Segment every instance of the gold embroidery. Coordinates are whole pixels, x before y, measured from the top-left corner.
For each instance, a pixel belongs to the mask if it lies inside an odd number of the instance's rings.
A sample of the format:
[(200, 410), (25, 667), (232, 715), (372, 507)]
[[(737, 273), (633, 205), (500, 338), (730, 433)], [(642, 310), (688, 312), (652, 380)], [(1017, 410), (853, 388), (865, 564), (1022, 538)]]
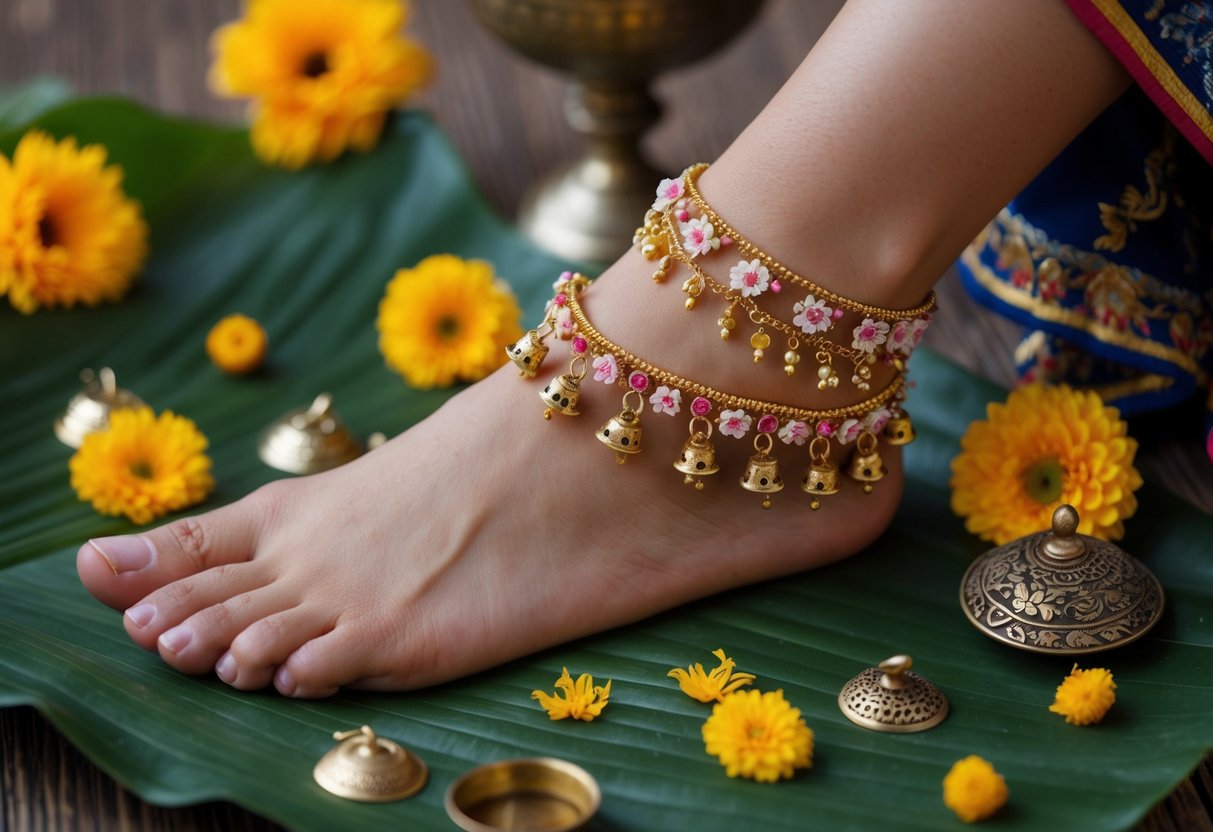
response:
[(1109, 401), (1146, 392), (1155, 392), (1168, 389), (1173, 386), (1175, 382), (1173, 378), (1156, 374), (1144, 374), (1138, 377), (1119, 382), (1092, 386), (1088, 388), (1094, 391), (1105, 401)]
[(1162, 144), (1147, 155), (1144, 166), (1147, 189), (1145, 195), (1132, 185), (1125, 185), (1118, 206), (1102, 202), (1098, 204), (1102, 224), (1109, 233), (1094, 240), (1094, 249), (1115, 252), (1123, 250), (1129, 233), (1137, 231), (1137, 223), (1156, 220), (1164, 214), (1167, 206), (1167, 195), (1159, 186), (1165, 165), (1172, 158), (1174, 150), (1174, 131), (1168, 127)]

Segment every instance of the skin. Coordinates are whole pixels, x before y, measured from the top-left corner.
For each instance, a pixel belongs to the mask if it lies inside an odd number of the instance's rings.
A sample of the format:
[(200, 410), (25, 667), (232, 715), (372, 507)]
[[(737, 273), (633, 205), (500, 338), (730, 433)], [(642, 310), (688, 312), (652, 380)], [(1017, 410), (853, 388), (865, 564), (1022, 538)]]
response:
[[(881, 446), (890, 475), (868, 496), (850, 484), (813, 513), (796, 487), (808, 454), (781, 452), (787, 486), (768, 513), (726, 473), (698, 492), (682, 486), (669, 465), (686, 433), (686, 418), (644, 413), (645, 453), (623, 467), (588, 433), (620, 409), (618, 390), (585, 381), (578, 418), (542, 419), (537, 390), (567, 364), (565, 352), (555, 348), (539, 378), (523, 383), (510, 365), (449, 401), (438, 413), (364, 458), (325, 474), (274, 483), (229, 506), (133, 536), (89, 541), (78, 552), (79, 577), (99, 600), (121, 611), (130, 637), (185, 673), (213, 673), (240, 690), (274, 685), (285, 696), (322, 697), (344, 686), (397, 690), (430, 685), (725, 589), (821, 565), (858, 552), (878, 536), (892, 519), (903, 485), (897, 449)], [(720, 214), (795, 271), (856, 300), (889, 306), (912, 307), (982, 225), (1129, 84), (1118, 65), (1058, 0), (927, 0), (897, 3), (852, 0), (780, 93), (700, 181), (703, 194)], [(682, 313), (681, 273), (660, 287), (649, 281), (652, 265), (628, 252), (587, 291), (584, 306), (604, 334), (668, 370), (743, 396), (828, 408), (860, 398), (846, 385), (823, 394), (807, 381), (789, 382), (776, 367), (755, 368), (747, 348), (721, 344), (712, 322), (721, 307)], [(752, 446), (716, 435), (722, 471), (739, 472)], [(702, 260), (719, 279), (735, 259), (730, 251)], [(888, 381), (890, 371), (878, 368), (874, 391)]]

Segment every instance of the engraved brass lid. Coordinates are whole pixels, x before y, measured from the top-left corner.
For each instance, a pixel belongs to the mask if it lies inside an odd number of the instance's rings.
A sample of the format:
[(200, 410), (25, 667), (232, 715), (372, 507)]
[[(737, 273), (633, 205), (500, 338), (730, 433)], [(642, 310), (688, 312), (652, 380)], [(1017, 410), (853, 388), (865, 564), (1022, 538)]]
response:
[(332, 395), (322, 392), (309, 407), (292, 410), (273, 423), (263, 432), (258, 449), (261, 460), (273, 468), (295, 474), (311, 474), (337, 467), (358, 457), (364, 452), (363, 446), (340, 421), (332, 407)]
[(968, 568), (960, 585), (960, 604), (971, 623), (988, 636), (1016, 648), (1039, 653), (1073, 655), (1094, 653), (1122, 646), (1142, 637), (1161, 617), (1165, 602), (1164, 592), (1156, 577), (1141, 563), (1114, 544), (1078, 533), (1079, 513), (1070, 505), (1062, 505), (1052, 515), (1052, 530), (1027, 536), (983, 554)]
[(341, 741), (339, 745), (327, 752), (316, 765), (313, 772), (314, 778), (321, 787), (338, 796), (363, 802), (390, 802), (410, 797), (422, 789), (428, 778), (428, 768), (422, 760), (396, 743), (377, 736), (370, 727), (364, 725), (360, 729), (334, 733), (334, 739)]
[(909, 655), (896, 655), (882, 662), (878, 666), (864, 670), (845, 685), (838, 697), (839, 706), (845, 716), (857, 725), (880, 732), (891, 733), (909, 733), (927, 730), (941, 723), (948, 716), (949, 702), (935, 686), (918, 674), (910, 671), (912, 660)]
[(108, 424), (110, 414), (113, 410), (140, 407), (145, 403), (131, 392), (117, 386), (115, 374), (111, 368), (103, 367), (96, 374), (90, 369), (83, 370), (79, 376), (85, 387), (70, 400), (63, 415), (54, 422), (54, 432), (63, 443), (74, 448), (79, 448), (87, 434), (105, 428)]
[(497, 832), (501, 830), (527, 830), (531, 832), (569, 832), (582, 828), (597, 812), (601, 804), (601, 791), (595, 779), (581, 767), (563, 760), (552, 758), (531, 758), (500, 761), (478, 767), (466, 773), (453, 782), (445, 796), (446, 811), (453, 822), (467, 832)]

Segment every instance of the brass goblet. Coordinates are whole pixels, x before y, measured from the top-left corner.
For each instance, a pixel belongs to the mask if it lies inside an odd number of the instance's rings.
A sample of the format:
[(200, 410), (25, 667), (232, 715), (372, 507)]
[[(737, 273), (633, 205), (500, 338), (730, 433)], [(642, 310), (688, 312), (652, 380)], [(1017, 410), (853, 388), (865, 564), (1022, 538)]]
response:
[(518, 221), (521, 230), (549, 251), (571, 259), (605, 262), (621, 254), (630, 243), (633, 231), (652, 201), (660, 174), (646, 162), (640, 149), (641, 136), (658, 120), (662, 109), (649, 91), (649, 84), (658, 73), (702, 59), (740, 32), (757, 14), (763, 3), (731, 0), (470, 0), (475, 14), (491, 32), (524, 56), (574, 76), (565, 101), (565, 115), (571, 126), (588, 137), (587, 153), (545, 176), (522, 201)]

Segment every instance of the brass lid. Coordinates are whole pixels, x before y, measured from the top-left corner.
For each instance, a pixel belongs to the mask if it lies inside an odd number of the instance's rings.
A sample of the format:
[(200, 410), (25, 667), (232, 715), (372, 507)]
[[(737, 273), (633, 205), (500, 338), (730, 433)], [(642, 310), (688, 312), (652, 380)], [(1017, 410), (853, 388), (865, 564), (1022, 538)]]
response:
[(445, 808), (453, 822), (466, 832), (497, 832), (501, 830), (527, 830), (531, 832), (570, 832), (584, 826), (597, 812), (601, 804), (601, 791), (595, 779), (581, 767), (556, 758), (532, 758), (494, 762), (471, 770), (452, 783), (445, 796)]
[(339, 420), (332, 407), (332, 395), (322, 392), (309, 407), (292, 410), (270, 425), (263, 433), (259, 443), (258, 452), (263, 462), (276, 469), (296, 474), (311, 474), (337, 467), (360, 456), (364, 450), (362, 445)]
[(1161, 618), (1165, 601), (1163, 589), (1154, 575), (1141, 563), (1114, 544), (1078, 533), (1079, 513), (1070, 505), (1062, 505), (1052, 515), (1052, 530), (1027, 536), (982, 554), (967, 570), (960, 585), (960, 603), (968, 619), (984, 634), (1016, 648), (1039, 653), (1074, 655), (1093, 653), (1125, 645), (1143, 636)]
[(74, 448), (79, 448), (87, 434), (107, 427), (110, 414), (113, 410), (143, 406), (144, 402), (131, 392), (117, 386), (115, 374), (111, 368), (103, 367), (96, 374), (90, 369), (83, 370), (79, 376), (85, 387), (70, 400), (63, 415), (54, 422), (54, 432), (63, 443)]
[(891, 733), (909, 733), (927, 730), (941, 723), (949, 712), (949, 703), (942, 693), (932, 684), (918, 674), (910, 671), (912, 660), (909, 655), (896, 655), (860, 673), (844, 686), (838, 697), (839, 706), (845, 716), (857, 725), (880, 732)]
[(334, 733), (333, 738), (341, 741), (339, 745), (327, 752), (316, 765), (313, 772), (314, 778), (321, 787), (338, 796), (364, 802), (390, 802), (410, 797), (422, 789), (428, 778), (428, 768), (422, 760), (396, 743), (377, 736), (370, 727), (364, 725), (360, 729)]

